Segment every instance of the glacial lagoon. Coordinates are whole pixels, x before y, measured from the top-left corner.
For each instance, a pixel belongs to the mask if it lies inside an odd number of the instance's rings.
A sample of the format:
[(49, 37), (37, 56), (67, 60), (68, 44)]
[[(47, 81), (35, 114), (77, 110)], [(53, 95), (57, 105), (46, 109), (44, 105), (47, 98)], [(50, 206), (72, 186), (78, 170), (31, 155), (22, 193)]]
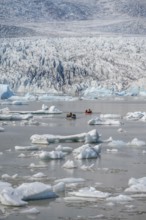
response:
[[(70, 220), (105, 219), (109, 220), (111, 219), (144, 220), (146, 217), (145, 207), (146, 197), (146, 138), (145, 134), (146, 122), (139, 117), (126, 117), (128, 112), (134, 113), (135, 112), (144, 113), (146, 110), (146, 100), (144, 97), (140, 98), (136, 97), (120, 97), (118, 98), (108, 98), (94, 100), (56, 101), (31, 101), (24, 105), (13, 105), (1, 104), (1, 108), (9, 107), (10, 113), (26, 111), (36, 111), (42, 108), (43, 103), (49, 107), (53, 105), (63, 112), (60, 114), (33, 114), (33, 119), (32, 123), (28, 123), (29, 120), (1, 120), (0, 127), (4, 127), (4, 131), (0, 132), (0, 181), (10, 183), (14, 189), (24, 183), (28, 183), (37, 182), (47, 184), (53, 187), (58, 183), (64, 181), (64, 188), (57, 191), (57, 197), (37, 200), (29, 200), (27, 204), (21, 207), (10, 206), (0, 204), (1, 219), (15, 220), (19, 219)], [(31, 142), (30, 137), (35, 134), (43, 135), (48, 134), (65, 136), (69, 136), (77, 134), (87, 133), (96, 128), (99, 135), (99, 143), (94, 144), (91, 144), (92, 147), (99, 144), (101, 151), (97, 158), (77, 159), (72, 152), (79, 147), (83, 146), (85, 142), (73, 142), (69, 141), (60, 143), (57, 141), (47, 145), (35, 144), (34, 149), (29, 146), (34, 146)], [(100, 117), (101, 113), (110, 115), (119, 114), (120, 125), (92, 125), (88, 124), (89, 119)], [(51, 152), (58, 148), (63, 150), (61, 151), (65, 153), (63, 158), (42, 160), (39, 155), (42, 151)], [(69, 112), (74, 112), (77, 117), (75, 120), (67, 120), (65, 115)], [(88, 108), (92, 108), (93, 115), (85, 115), (84, 111)]]

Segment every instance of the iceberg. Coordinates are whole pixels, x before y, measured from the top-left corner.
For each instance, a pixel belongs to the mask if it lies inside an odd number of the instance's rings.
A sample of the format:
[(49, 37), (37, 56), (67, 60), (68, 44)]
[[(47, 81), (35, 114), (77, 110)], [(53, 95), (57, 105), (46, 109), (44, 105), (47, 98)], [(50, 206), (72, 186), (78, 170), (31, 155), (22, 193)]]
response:
[(22, 206), (27, 205), (29, 200), (36, 200), (45, 199), (54, 198), (58, 197), (56, 193), (55, 193), (50, 185), (47, 185), (43, 183), (39, 182), (28, 183), (24, 183), (19, 186), (15, 188), (12, 188), (10, 184), (2, 182), (0, 182), (0, 201), (3, 205), (12, 206)]
[(65, 136), (59, 135), (46, 134), (42, 135), (36, 135), (38, 134), (33, 135), (30, 137), (31, 143), (36, 144), (43, 144), (48, 145), (49, 143), (70, 142), (78, 142), (93, 143), (97, 143), (99, 140), (99, 135), (96, 129), (90, 131), (88, 131), (90, 132), (78, 134)]
[(76, 159), (85, 159), (98, 158), (100, 154), (101, 150), (100, 146), (98, 145), (94, 146), (94, 147), (88, 144), (82, 146), (78, 148), (76, 148), (73, 152), (73, 153)]
[(7, 99), (12, 96), (15, 94), (10, 90), (8, 85), (4, 84), (0, 84), (0, 99)]

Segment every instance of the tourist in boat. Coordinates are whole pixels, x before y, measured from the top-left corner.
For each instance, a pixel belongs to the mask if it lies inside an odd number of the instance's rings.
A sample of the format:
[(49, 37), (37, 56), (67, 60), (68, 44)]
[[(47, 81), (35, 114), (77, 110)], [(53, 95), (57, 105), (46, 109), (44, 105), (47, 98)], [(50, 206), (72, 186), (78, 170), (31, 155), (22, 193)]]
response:
[(85, 112), (87, 114), (92, 114), (92, 110), (89, 108), (90, 109), (86, 109)]
[(76, 114), (75, 114), (71, 112), (67, 114), (66, 117), (66, 118), (71, 119), (76, 119)]

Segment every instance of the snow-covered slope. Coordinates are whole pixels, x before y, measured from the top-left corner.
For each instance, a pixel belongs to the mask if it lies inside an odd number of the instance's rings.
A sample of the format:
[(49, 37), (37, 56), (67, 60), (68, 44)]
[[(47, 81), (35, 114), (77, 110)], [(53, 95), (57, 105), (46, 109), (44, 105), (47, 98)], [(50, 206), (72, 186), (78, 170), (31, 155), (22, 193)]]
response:
[(132, 85), (145, 86), (146, 78), (146, 39), (139, 37), (91, 37), (85, 38), (44, 38), (36, 39), (38, 38), (16, 39), (1, 39), (0, 42), (1, 46), (0, 55), (0, 83), (8, 84), (13, 90), (18, 91), (49, 92), (51, 89), (67, 93), (74, 94), (82, 92), (85, 88), (96, 86), (102, 86), (111, 90), (114, 86), (114, 90), (119, 91), (129, 88)]
[(56, 36), (60, 34), (64, 36), (71, 35), (78, 35), (86, 36), (90, 34), (94, 35), (98, 33), (110, 33), (133, 34), (146, 34), (146, 0), (78, 0), (21, 0), (5, 0), (0, 2), (0, 24), (2, 25), (0, 28), (0, 37), (8, 37), (25, 36), (44, 35), (51, 36), (53, 31), (53, 36)]

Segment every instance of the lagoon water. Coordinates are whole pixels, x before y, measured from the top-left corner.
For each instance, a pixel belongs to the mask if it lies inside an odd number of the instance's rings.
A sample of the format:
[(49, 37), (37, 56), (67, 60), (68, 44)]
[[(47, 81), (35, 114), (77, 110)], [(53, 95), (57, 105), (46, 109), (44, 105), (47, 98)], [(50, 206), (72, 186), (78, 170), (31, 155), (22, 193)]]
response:
[[(48, 177), (40, 180), (42, 182), (53, 185), (56, 179), (68, 177), (84, 178), (87, 181), (77, 186), (67, 187), (65, 193), (60, 194), (57, 199), (49, 199), (29, 202), (27, 207), (17, 208), (0, 205), (0, 219), (17, 220), (31, 219), (56, 220), (75, 220), (100, 219), (115, 220), (119, 219), (136, 220), (146, 220), (146, 194), (140, 197), (134, 197), (133, 201), (122, 203), (118, 202), (114, 203), (110, 203), (103, 199), (97, 199), (97, 201), (83, 200), (66, 201), (64, 198), (69, 197), (68, 193), (79, 189), (85, 186), (95, 187), (99, 191), (111, 193), (112, 196), (117, 196), (124, 193), (124, 191), (128, 186), (128, 182), (131, 177), (137, 178), (146, 177), (146, 171), (146, 146), (138, 147), (132, 146), (116, 147), (117, 152), (108, 152), (107, 142), (102, 144), (101, 156), (97, 159), (79, 160), (75, 161), (78, 167), (74, 169), (65, 169), (61, 166), (69, 159), (74, 160), (73, 155), (69, 154), (62, 160), (56, 160), (42, 161), (32, 155), (32, 152), (26, 151), (24, 152), (16, 151), (14, 146), (31, 146), (30, 138), (32, 134), (38, 134), (71, 135), (90, 131), (95, 128), (101, 136), (100, 140), (107, 140), (110, 136), (115, 140), (121, 140), (125, 142), (129, 142), (135, 137), (146, 142), (146, 122), (132, 121), (125, 120), (124, 116), (129, 112), (139, 111), (146, 112), (146, 99), (137, 97), (125, 98), (122, 97), (117, 99), (99, 99), (92, 101), (81, 100), (69, 102), (58, 101), (54, 102), (42, 102), (44, 101), (31, 102), (27, 105), (15, 106), (9, 105), (10, 111), (36, 110), (40, 109), (43, 103), (49, 106), (54, 105), (64, 112), (58, 115), (34, 115), (36, 121), (47, 123), (43, 126), (41, 125), (35, 126), (23, 125), (21, 121), (9, 122), (4, 126), (5, 131), (0, 133), (0, 179), (3, 174), (13, 175), (18, 173), (18, 177), (6, 180), (5, 181), (12, 183), (13, 187), (25, 182), (31, 182), (30, 176), (42, 171)], [(101, 114), (120, 114), (122, 117), (122, 125), (119, 127), (123, 129), (123, 132), (118, 132), (119, 126), (88, 125), (88, 120)], [(25, 210), (34, 207), (40, 210), (38, 214), (21, 213)], [(74, 112), (77, 116), (77, 120), (67, 120), (65, 117), (68, 112)], [(54, 149), (60, 144), (56, 143), (41, 147), (47, 151)], [(64, 143), (61, 145), (76, 148), (84, 143)], [(80, 169), (81, 165), (89, 166), (94, 164), (93, 170), (87, 170), (85, 171)], [(91, 107), (93, 115), (85, 115), (84, 110)], [(30, 168), (31, 162), (40, 167)], [(24, 158), (18, 157), (22, 153), (26, 154)], [(1, 108), (6, 107), (1, 105)]]

